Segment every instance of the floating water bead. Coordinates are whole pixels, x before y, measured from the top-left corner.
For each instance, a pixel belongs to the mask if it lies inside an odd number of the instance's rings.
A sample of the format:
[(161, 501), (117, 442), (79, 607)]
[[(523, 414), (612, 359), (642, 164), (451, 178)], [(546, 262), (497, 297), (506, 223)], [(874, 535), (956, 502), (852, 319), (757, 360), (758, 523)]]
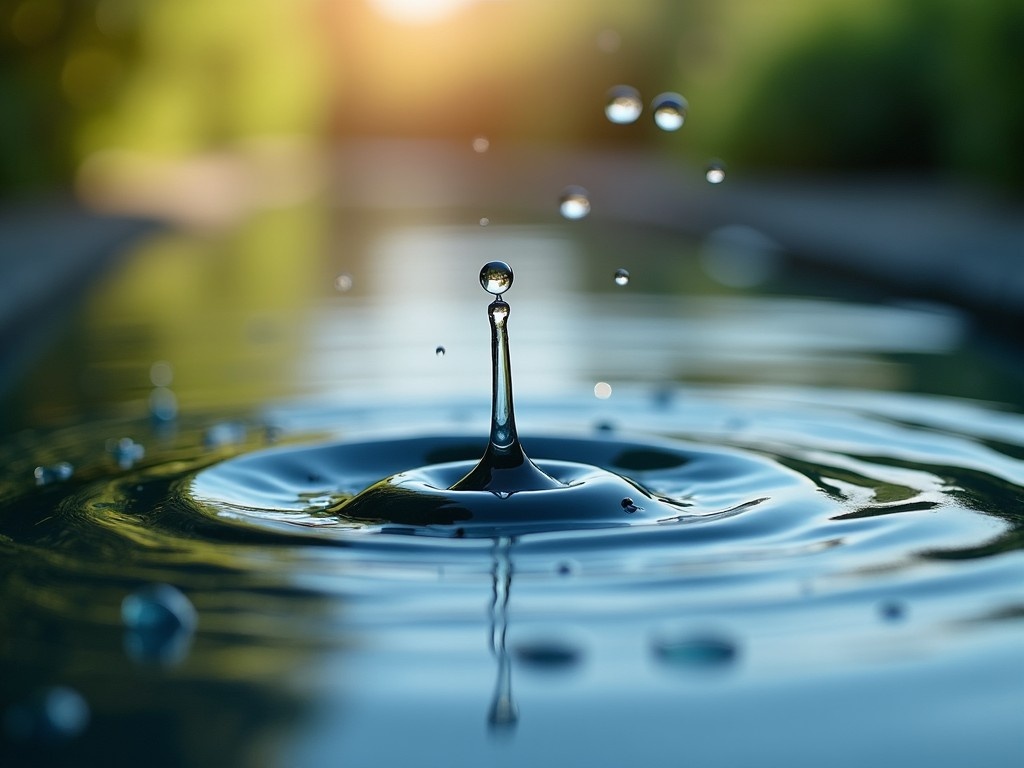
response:
[(438, 345), (435, 350), (435, 355), (440, 358), (445, 356), (446, 352), (446, 347)]
[(629, 272), (623, 268), (618, 268), (614, 274), (614, 280), (615, 284), (621, 287), (628, 285), (630, 278)]
[(708, 183), (716, 185), (722, 183), (725, 179), (725, 164), (717, 160), (713, 160), (708, 163), (705, 173), (705, 178)]
[(618, 85), (608, 91), (605, 109), (605, 115), (610, 122), (617, 124), (632, 124), (640, 117), (643, 107), (639, 92), (633, 87), (626, 85)]
[(661, 130), (670, 132), (678, 130), (684, 124), (688, 109), (688, 103), (681, 95), (671, 92), (659, 94), (652, 102), (653, 118), (655, 123)]
[(500, 261), (492, 261), (484, 265), (481, 269), (479, 276), (480, 283), (484, 290), (496, 296), (500, 296), (510, 288), (514, 279), (514, 274), (508, 264)]
[(588, 192), (582, 187), (573, 185), (565, 188), (562, 193), (560, 199), (560, 212), (563, 217), (570, 220), (577, 220), (585, 218), (591, 212), (591, 205)]

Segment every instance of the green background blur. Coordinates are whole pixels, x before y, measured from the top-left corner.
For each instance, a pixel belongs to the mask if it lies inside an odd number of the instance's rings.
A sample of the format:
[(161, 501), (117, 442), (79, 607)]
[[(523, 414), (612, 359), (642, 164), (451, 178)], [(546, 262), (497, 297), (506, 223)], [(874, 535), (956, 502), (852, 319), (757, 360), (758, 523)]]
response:
[[(70, 187), (88, 167), (112, 154), (172, 164), (205, 154), (328, 148), (352, 138), (397, 137), (467, 140), (476, 134), (506, 142), (595, 147), (629, 144), (702, 157), (717, 156), (753, 169), (910, 173), (1024, 191), (1024, 0), (630, 0), (90, 0), (12, 0), (0, 9), (0, 196), (12, 199)], [(606, 90), (619, 82), (637, 86), (647, 101), (661, 91), (680, 91), (691, 103), (684, 141), (664, 143), (647, 120), (630, 132), (608, 123), (600, 113)]]

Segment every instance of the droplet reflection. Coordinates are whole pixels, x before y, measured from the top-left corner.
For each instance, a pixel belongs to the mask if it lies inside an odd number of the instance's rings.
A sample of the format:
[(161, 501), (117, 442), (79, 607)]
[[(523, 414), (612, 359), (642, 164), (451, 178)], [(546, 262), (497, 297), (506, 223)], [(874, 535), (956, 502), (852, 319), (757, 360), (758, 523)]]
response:
[(656, 126), (664, 131), (672, 132), (681, 128), (685, 121), (688, 109), (688, 102), (678, 93), (667, 92), (659, 95), (652, 101), (653, 117)]
[(589, 215), (591, 208), (588, 191), (581, 186), (568, 186), (563, 191), (560, 198), (560, 212), (563, 217), (570, 220), (577, 220), (582, 219)]
[(640, 94), (635, 88), (627, 85), (618, 85), (608, 91), (605, 109), (605, 115), (610, 122), (617, 124), (632, 124), (641, 116), (643, 106)]

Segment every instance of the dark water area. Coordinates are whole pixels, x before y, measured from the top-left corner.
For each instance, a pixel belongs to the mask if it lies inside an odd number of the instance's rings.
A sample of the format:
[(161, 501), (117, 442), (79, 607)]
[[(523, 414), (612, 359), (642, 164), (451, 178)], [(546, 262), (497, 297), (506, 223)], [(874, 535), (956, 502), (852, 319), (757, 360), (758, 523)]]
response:
[[(960, 311), (831, 282), (733, 230), (698, 243), (652, 229), (457, 210), (414, 221), (309, 208), (272, 212), (226, 234), (161, 233), (143, 242), (118, 272), (89, 295), (53, 344), (5, 397), (0, 482), (0, 765), (448, 765), (1017, 765), (1024, 750), (1024, 416), (1018, 352), (1001, 348)], [(634, 488), (580, 501), (571, 495), (491, 497), (486, 514), (447, 509), (447, 518), (345, 513), (347, 503), (384, 477), (412, 470), (445, 489), (481, 457), (490, 424), (489, 336), (479, 266), (495, 258), (515, 267), (509, 326), (519, 437), (538, 467), (571, 485), (571, 462), (600, 469)]]

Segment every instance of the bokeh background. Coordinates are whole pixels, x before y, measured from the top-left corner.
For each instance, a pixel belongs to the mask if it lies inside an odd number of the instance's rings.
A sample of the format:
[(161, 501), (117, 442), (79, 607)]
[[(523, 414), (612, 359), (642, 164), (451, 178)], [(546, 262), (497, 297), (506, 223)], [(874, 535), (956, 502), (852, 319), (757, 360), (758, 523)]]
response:
[[(91, 407), (128, 404), (140, 409), (172, 380), (177, 404), (186, 409), (258, 403), (342, 381), (366, 382), (362, 370), (393, 371), (384, 354), (365, 358), (371, 323), (362, 315), (324, 320), (318, 308), (337, 301), (336, 277), (355, 278), (349, 307), (371, 297), (395, 309), (394, 288), (417, 285), (425, 317), (474, 298), (455, 293), (453, 250), (466, 249), (430, 226), (494, 224), (465, 262), (502, 242), (515, 251), (553, 247), (497, 228), (517, 221), (561, 228), (556, 195), (565, 184), (587, 185), (595, 212), (574, 234), (590, 262), (572, 278), (549, 274), (548, 286), (603, 291), (597, 279), (643, 249), (652, 262), (634, 277), (635, 290), (679, 296), (764, 290), (783, 254), (792, 268), (775, 290), (877, 301), (888, 295), (941, 302), (969, 312), (1002, 337), (1020, 338), (1024, 308), (1024, 98), (1024, 0), (397, 0), (9, 0), (0, 10), (0, 392), (9, 397), (2, 418), (8, 428), (86, 415)], [(661, 132), (646, 113), (635, 125), (612, 125), (603, 113), (609, 87), (637, 87), (647, 106), (658, 92), (678, 91), (690, 102), (686, 124), (676, 133)], [(957, 365), (925, 381), (875, 377), (872, 386), (942, 389), (942, 382), (980, 376), (978, 367)], [(772, 374), (750, 363), (758, 377), (818, 385), (840, 384), (824, 365), (807, 374), (791, 364)], [(630, 227), (692, 238), (694, 247), (638, 240)], [(1022, 374), (1017, 369), (1004, 387), (968, 381), (970, 391), (1004, 400)], [(725, 160), (728, 180), (713, 188), (702, 170), (712, 157)], [(381, 320), (379, 344), (393, 350), (402, 329)], [(699, 266), (709, 244), (728, 258), (710, 272)], [(822, 270), (845, 284), (807, 283)]]
[[(495, 140), (572, 146), (646, 144), (671, 152), (721, 156), (746, 168), (846, 171), (907, 171), (991, 185), (1019, 194), (1024, 188), (1024, 103), (1019, 96), (1024, 64), (1024, 4), (1018, 0), (786, 0), (766, 3), (755, 0), (638, 0), (626, 4), (609, 0), (251, 0), (77, 0), (11, 0), (0, 10), (0, 99), (0, 192), (8, 199), (75, 185), (87, 200), (141, 174), (205, 173), (224, 184), (226, 158), (270, 166), (362, 136), (467, 139), (478, 133)], [(685, 141), (668, 144), (651, 124), (626, 132), (598, 118), (605, 91), (619, 81), (632, 84), (648, 97), (666, 89), (684, 93), (693, 109)], [(135, 201), (135, 207), (160, 206), (161, 200)]]

